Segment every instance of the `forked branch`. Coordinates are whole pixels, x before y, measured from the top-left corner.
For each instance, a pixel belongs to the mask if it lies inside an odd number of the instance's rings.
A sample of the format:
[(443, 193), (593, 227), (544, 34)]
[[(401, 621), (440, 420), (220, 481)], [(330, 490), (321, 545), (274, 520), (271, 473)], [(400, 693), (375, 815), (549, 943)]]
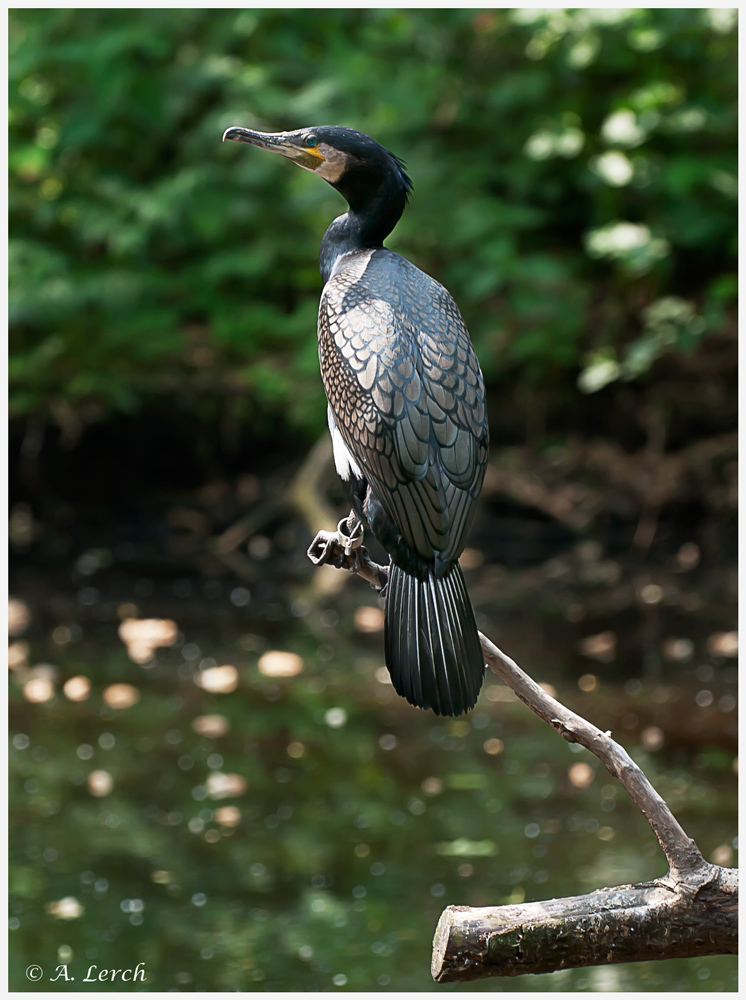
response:
[[(613, 739), (550, 696), (488, 638), (479, 633), (486, 665), (534, 712), (569, 742), (580, 744), (600, 759), (612, 776), (618, 780), (647, 819), (668, 862), (668, 874), (655, 882), (604, 889), (582, 896), (516, 905), (482, 908), (450, 906), (442, 913), (433, 942), (432, 973), (435, 981), (442, 982), (555, 971), (564, 968), (654, 959), (736, 953), (738, 872), (708, 864), (629, 753)], [(308, 551), (309, 557), (317, 566), (326, 563), (358, 574), (380, 593), (388, 582), (388, 568), (373, 563), (364, 547), (351, 548), (344, 533), (319, 532)]]

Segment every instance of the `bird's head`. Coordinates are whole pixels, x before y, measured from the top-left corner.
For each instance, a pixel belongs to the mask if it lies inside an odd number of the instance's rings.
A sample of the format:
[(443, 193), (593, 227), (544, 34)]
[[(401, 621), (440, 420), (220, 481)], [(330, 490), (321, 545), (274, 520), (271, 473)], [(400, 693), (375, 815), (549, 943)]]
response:
[(361, 209), (379, 191), (385, 190), (388, 198), (398, 194), (402, 201), (402, 209), (412, 185), (400, 159), (372, 138), (356, 130), (340, 126), (318, 126), (277, 133), (265, 133), (241, 127), (229, 127), (222, 138), (246, 143), (281, 154), (292, 160), (298, 165), (322, 177), (342, 194), (354, 211)]

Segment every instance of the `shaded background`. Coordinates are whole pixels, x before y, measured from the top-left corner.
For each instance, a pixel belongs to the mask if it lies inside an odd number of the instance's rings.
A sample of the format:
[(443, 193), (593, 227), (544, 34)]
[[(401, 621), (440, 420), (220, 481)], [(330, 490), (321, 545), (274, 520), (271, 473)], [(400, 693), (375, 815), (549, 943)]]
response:
[[(406, 159), (416, 190), (389, 244), (448, 286), (468, 323), (487, 381), (492, 441), (491, 467), (464, 565), (480, 626), (537, 678), (628, 746), (711, 861), (735, 863), (736, 27), (734, 10), (155, 10), (18, 10), (10, 12), (11, 802), (11, 989), (31, 989), (25, 966), (69, 964), (78, 989), (87, 965), (118, 969), (145, 961), (151, 990), (429, 990), (429, 941), (442, 906), (540, 899), (663, 874), (663, 860), (643, 819), (585, 751), (576, 754), (491, 680), (468, 719), (439, 720), (395, 698), (382, 667), (381, 609), (363, 582), (313, 570), (303, 554), (313, 534), (345, 512), (330, 457), (314, 330), (320, 283), (315, 260), (321, 233), (344, 205), (333, 189), (278, 159), (219, 140), (233, 124), (273, 130), (333, 122), (365, 130)], [(481, 990), (735, 990), (735, 958), (610, 967), (470, 985)]]

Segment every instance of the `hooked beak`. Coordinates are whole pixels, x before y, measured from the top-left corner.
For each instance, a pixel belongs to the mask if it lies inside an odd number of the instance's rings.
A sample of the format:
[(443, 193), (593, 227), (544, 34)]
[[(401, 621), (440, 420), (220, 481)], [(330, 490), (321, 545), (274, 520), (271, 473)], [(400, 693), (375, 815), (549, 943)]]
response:
[(283, 155), (295, 161), (301, 166), (313, 170), (324, 162), (324, 157), (317, 149), (306, 146), (302, 136), (295, 132), (264, 133), (241, 127), (230, 127), (223, 133), (223, 141), (228, 140), (245, 143)]
[(230, 127), (223, 133), (223, 141), (229, 140), (251, 144), (263, 148), (279, 152), (288, 145), (288, 133), (265, 133), (252, 130), (242, 127)]

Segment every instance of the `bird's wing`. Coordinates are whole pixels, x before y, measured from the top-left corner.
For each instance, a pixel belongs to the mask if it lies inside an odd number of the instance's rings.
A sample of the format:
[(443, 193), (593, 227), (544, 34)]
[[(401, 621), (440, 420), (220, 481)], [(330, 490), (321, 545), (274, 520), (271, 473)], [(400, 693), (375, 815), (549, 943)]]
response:
[(322, 295), (319, 316), (319, 349), (324, 386), (339, 431), (383, 507), (410, 548), (424, 557), (450, 560), (460, 555), (484, 474), (487, 454), (487, 429), (482, 375), (464, 324), (452, 298), (443, 287), (396, 254), (378, 249), (355, 255), (328, 282)]

